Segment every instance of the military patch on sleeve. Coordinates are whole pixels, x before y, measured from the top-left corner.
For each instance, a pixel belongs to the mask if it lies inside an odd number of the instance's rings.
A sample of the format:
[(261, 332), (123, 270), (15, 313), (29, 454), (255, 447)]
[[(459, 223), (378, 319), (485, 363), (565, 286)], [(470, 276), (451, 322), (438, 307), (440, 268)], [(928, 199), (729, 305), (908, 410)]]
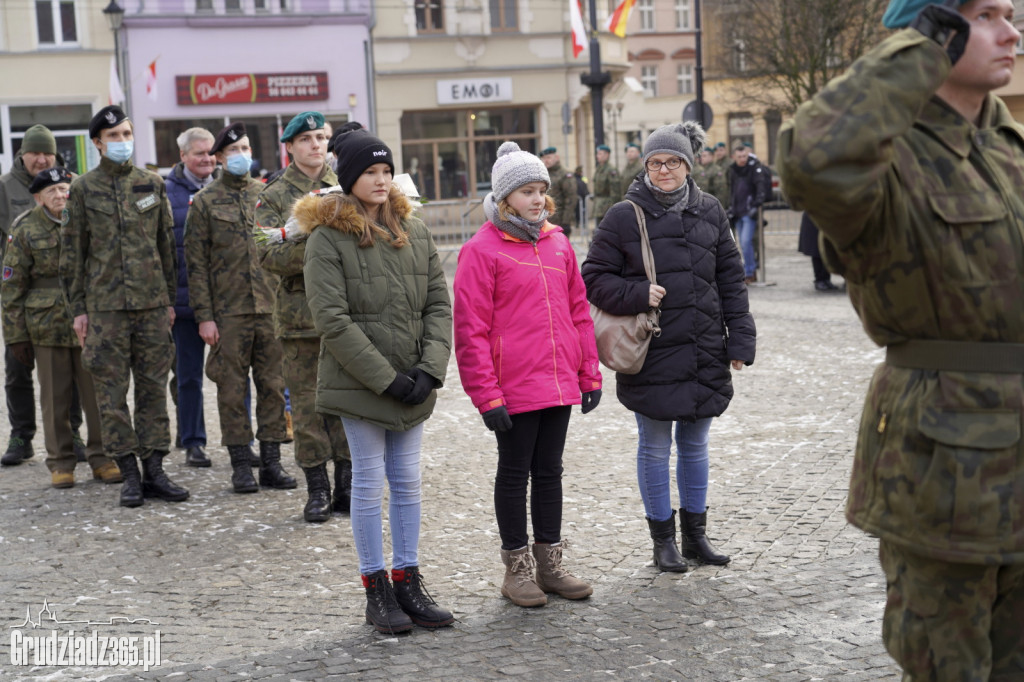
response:
[(158, 199), (154, 193), (140, 199), (135, 202), (138, 211), (143, 212), (158, 204)]
[(67, 208), (63, 208), (61, 215), (61, 225), (67, 225), (69, 221), (69, 212)]
[(3, 271), (3, 276), (2, 274), (3, 281), (9, 280), (13, 275), (13, 268), (9, 266), (4, 266)]

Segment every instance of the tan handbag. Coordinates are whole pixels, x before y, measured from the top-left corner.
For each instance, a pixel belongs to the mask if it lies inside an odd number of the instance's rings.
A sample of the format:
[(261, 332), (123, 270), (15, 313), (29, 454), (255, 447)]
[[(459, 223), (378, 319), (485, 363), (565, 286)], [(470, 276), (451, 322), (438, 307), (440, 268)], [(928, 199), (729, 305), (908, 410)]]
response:
[[(638, 374), (643, 367), (652, 336), (660, 336), (660, 306), (635, 315), (613, 315), (591, 304), (591, 314), (594, 324), (597, 349), (601, 363), (610, 369), (625, 374)], [(657, 284), (652, 250), (643, 209), (633, 202), (629, 201), (635, 210), (641, 239), (641, 251), (646, 274), (651, 284)]]

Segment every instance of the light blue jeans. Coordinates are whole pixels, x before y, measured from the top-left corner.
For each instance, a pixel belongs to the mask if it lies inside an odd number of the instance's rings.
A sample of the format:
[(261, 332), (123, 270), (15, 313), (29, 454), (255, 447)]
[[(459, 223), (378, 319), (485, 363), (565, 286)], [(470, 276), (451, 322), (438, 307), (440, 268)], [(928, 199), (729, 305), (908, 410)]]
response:
[(745, 277), (751, 277), (755, 274), (757, 267), (756, 255), (754, 249), (754, 239), (756, 232), (756, 217), (746, 216), (741, 216), (737, 222), (737, 236), (739, 241), (743, 259)]
[(366, 575), (385, 569), (383, 546), (382, 502), (385, 480), (390, 490), (389, 515), (392, 543), (392, 569), (402, 569), (418, 565), (418, 547), (421, 513), (420, 453), (423, 428), (422, 423), (406, 431), (392, 431), (355, 419), (341, 418), (352, 456), (351, 523), (361, 574)]
[(709, 474), (708, 442), (711, 418), (702, 419), (692, 423), (654, 420), (635, 412), (639, 437), (637, 463), (638, 482), (647, 517), (656, 521), (664, 521), (670, 518), (673, 510), (670, 487), (670, 461), (673, 424), (678, 453), (676, 475), (681, 508), (692, 513), (701, 513), (705, 512)]

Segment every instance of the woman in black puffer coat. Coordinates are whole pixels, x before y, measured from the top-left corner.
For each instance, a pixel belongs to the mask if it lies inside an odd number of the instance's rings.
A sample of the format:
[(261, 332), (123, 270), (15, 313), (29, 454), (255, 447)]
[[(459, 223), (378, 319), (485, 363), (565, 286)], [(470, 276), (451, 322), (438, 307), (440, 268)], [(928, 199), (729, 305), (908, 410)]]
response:
[[(701, 191), (689, 175), (693, 165), (693, 150), (704, 147), (704, 131), (694, 122), (664, 126), (653, 132), (644, 145), (644, 174), (633, 181), (623, 201), (612, 207), (599, 225), (582, 270), (590, 302), (611, 314), (633, 315), (661, 305), (661, 335), (652, 339), (643, 368), (637, 375), (616, 374), (618, 400), (635, 414), (638, 426), (638, 481), (654, 545), (654, 558), (660, 570), (686, 572), (687, 560), (724, 566), (730, 558), (717, 552), (705, 538), (708, 473), (708, 436), (711, 419), (724, 413), (733, 394), (730, 368), (736, 370), (753, 363), (755, 352), (755, 325), (749, 310), (742, 262), (725, 213), (717, 199)], [(636, 216), (630, 200), (643, 208), (653, 249), (657, 285), (650, 283), (644, 270)], [(682, 556), (675, 540), (675, 514), (671, 501), (669, 461), (674, 427), (678, 451), (677, 477), (681, 506)]]

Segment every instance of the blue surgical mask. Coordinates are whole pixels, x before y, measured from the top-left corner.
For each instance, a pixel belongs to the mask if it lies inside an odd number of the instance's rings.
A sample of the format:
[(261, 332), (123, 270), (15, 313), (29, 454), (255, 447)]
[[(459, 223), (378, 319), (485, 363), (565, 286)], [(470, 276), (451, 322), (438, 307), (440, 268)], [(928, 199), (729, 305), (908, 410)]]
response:
[(134, 148), (134, 142), (130, 140), (128, 141), (114, 141), (106, 143), (106, 149), (105, 156), (115, 163), (121, 164), (129, 160), (132, 156)]
[(227, 157), (225, 164), (226, 170), (230, 173), (236, 176), (244, 176), (251, 170), (252, 159), (251, 155), (239, 153)]

